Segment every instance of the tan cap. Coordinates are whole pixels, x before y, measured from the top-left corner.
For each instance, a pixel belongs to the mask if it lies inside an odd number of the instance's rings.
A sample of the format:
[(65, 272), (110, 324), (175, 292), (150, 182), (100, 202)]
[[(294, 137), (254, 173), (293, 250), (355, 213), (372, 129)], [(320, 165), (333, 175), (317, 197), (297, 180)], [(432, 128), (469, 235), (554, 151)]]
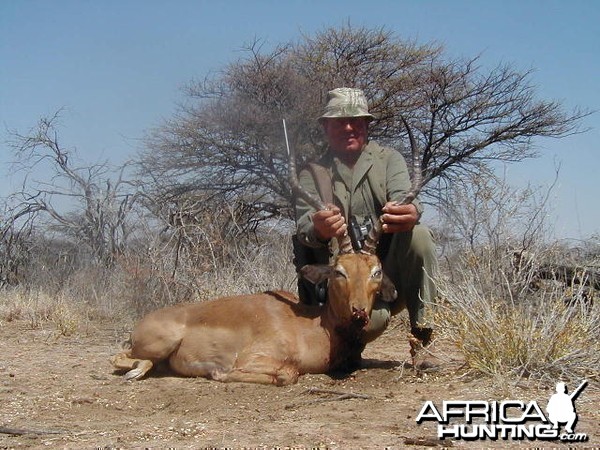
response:
[(323, 115), (319, 117), (319, 121), (329, 118), (363, 117), (370, 121), (374, 119), (374, 116), (368, 112), (368, 106), (366, 97), (364, 93), (361, 89), (344, 87), (334, 89), (328, 92), (328, 101)]

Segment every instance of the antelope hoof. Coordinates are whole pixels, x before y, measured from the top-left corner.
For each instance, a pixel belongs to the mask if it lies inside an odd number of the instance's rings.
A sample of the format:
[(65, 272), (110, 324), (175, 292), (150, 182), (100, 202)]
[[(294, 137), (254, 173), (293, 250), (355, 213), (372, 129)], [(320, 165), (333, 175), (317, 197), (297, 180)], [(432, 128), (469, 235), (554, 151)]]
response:
[(127, 381), (133, 381), (141, 379), (145, 374), (143, 370), (139, 368), (136, 368), (129, 371), (124, 375), (124, 379)]
[(153, 363), (148, 360), (141, 360), (137, 361), (133, 369), (127, 372), (124, 377), (127, 381), (139, 380), (145, 376), (153, 367)]

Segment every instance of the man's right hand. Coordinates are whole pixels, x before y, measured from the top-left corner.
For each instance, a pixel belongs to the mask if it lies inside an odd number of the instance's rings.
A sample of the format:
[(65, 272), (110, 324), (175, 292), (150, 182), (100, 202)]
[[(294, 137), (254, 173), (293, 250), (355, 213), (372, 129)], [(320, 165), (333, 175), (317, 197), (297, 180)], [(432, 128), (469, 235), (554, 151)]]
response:
[(330, 209), (315, 212), (312, 217), (315, 235), (319, 240), (327, 241), (335, 237), (340, 237), (345, 235), (347, 231), (347, 226), (339, 208), (331, 203), (326, 206)]

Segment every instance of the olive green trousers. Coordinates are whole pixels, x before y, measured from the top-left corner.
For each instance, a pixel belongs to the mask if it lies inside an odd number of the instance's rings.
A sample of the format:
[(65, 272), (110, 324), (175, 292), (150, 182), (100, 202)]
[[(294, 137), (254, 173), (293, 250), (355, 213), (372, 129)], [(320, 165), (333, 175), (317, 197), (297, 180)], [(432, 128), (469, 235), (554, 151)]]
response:
[(368, 326), (365, 341), (369, 342), (380, 336), (386, 329), (393, 315), (397, 314), (406, 307), (409, 315), (411, 329), (431, 328), (431, 324), (427, 321), (428, 310), (435, 302), (437, 292), (434, 278), (437, 272), (437, 259), (434, 239), (430, 229), (423, 225), (416, 225), (411, 232), (383, 234), (380, 240), (377, 252), (382, 262), (384, 273), (391, 279), (395, 286), (398, 294), (397, 300), (393, 303), (377, 302), (371, 315), (371, 320)]

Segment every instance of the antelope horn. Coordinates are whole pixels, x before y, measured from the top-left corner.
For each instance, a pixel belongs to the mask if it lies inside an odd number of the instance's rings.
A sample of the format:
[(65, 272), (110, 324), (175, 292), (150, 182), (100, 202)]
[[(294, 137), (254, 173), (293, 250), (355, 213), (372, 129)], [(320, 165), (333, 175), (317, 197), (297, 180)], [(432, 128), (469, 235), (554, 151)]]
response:
[[(419, 148), (413, 134), (412, 130), (404, 116), (399, 116), (402, 122), (407, 131), (411, 148), (412, 168), (412, 181), (411, 188), (402, 201), (398, 201), (394, 202), (395, 205), (399, 205), (411, 203), (416, 198), (422, 187), (422, 173)], [(365, 240), (362, 251), (368, 253), (375, 254), (376, 250), (382, 231), (382, 217), (380, 216), (375, 222)]]
[(318, 210), (326, 210), (327, 208), (325, 204), (319, 199), (311, 195), (299, 184), (297, 174), (295, 155), (291, 149), (289, 144), (286, 123), (284, 118), (283, 121), (283, 125), (288, 159), (289, 181), (294, 196), (305, 200), (309, 205)]
[(413, 201), (419, 193), (422, 187), (423, 180), (420, 156), (420, 152), (412, 131), (404, 116), (400, 116), (400, 118), (407, 131), (411, 147), (412, 169), (412, 182), (411, 189), (400, 204), (407, 204)]
[(361, 251), (365, 253), (375, 254), (378, 242), (381, 235), (382, 229), (382, 223), (381, 218), (377, 218), (377, 220), (373, 220), (373, 225), (369, 231), (362, 248)]
[[(284, 118), (283, 121), (283, 125), (289, 164), (289, 182), (293, 193), (295, 197), (303, 199), (311, 206), (317, 210), (328, 210), (327, 206), (319, 199), (310, 194), (299, 184), (296, 165), (295, 155), (289, 144), (286, 123)], [(351, 253), (353, 250), (351, 240), (347, 232), (344, 236), (338, 238), (339, 253)]]

